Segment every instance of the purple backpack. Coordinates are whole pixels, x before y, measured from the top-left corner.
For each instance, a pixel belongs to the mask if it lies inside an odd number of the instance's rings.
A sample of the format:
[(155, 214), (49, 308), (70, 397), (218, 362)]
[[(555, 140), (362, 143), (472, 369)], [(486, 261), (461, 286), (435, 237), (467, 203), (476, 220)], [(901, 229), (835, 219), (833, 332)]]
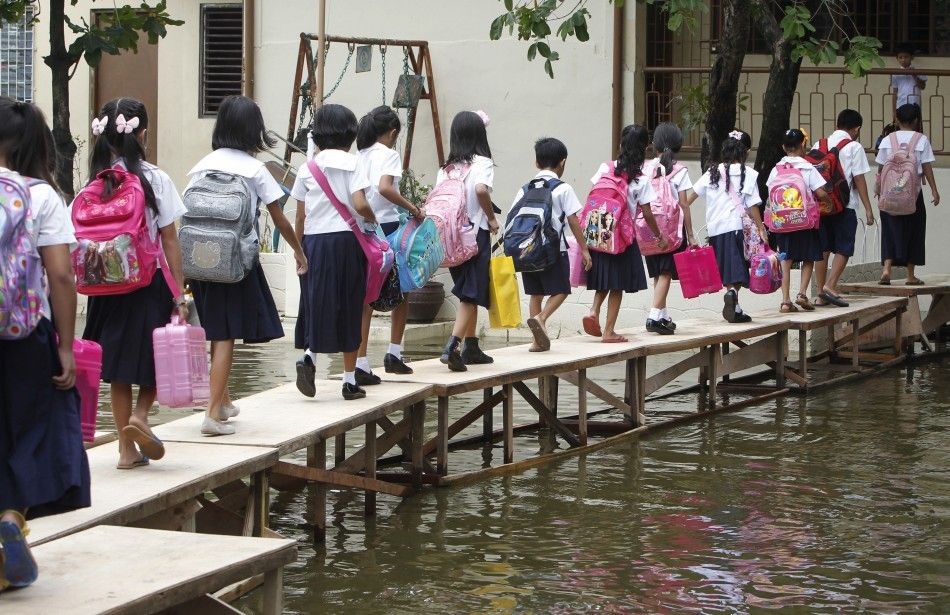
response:
[(36, 327), (42, 317), (41, 311), (42, 299), (45, 293), (43, 268), (33, 233), (30, 187), (41, 182), (25, 178), (16, 173), (0, 172), (0, 340), (17, 340), (27, 338)]

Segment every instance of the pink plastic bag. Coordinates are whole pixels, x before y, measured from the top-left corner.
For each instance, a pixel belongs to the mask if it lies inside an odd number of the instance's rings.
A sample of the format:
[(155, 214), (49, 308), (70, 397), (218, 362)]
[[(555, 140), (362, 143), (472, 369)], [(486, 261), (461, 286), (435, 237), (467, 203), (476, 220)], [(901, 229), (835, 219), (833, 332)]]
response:
[(587, 272), (584, 267), (582, 250), (572, 235), (567, 237), (569, 263), (570, 261), (570, 283), (572, 287), (587, 287)]
[(759, 248), (758, 252), (753, 255), (750, 264), (750, 278), (749, 287), (750, 291), (756, 294), (770, 294), (781, 288), (783, 278), (781, 264), (782, 256), (771, 250), (768, 246), (763, 244)]
[(158, 403), (173, 408), (197, 406), (205, 404), (210, 396), (210, 380), (208, 360), (205, 348), (205, 332), (203, 328), (181, 323), (177, 313), (169, 325), (153, 330), (153, 340)]
[(91, 443), (95, 437), (96, 420), (102, 364), (102, 349), (100, 345), (92, 341), (80, 339), (75, 339), (73, 343), (73, 350), (76, 366), (76, 381), (75, 385), (80, 397), (81, 407), (81, 421), (83, 440)]
[(673, 257), (684, 298), (688, 299), (697, 297), (703, 294), (712, 294), (721, 291), (723, 287), (713, 248), (709, 245), (701, 248), (689, 247), (685, 250), (674, 254)]

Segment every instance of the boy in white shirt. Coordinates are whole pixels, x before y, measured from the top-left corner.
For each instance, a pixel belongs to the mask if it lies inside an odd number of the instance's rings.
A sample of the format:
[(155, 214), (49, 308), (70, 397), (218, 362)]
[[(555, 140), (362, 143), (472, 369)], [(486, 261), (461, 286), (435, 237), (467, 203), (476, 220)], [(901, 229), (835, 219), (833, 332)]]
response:
[[(543, 271), (521, 273), (525, 294), (530, 296), (528, 325), (536, 339), (529, 349), (530, 353), (550, 350), (550, 339), (546, 331), (546, 321), (555, 312), (571, 293), (570, 270), (564, 226), (566, 222), (582, 250), (585, 270), (590, 270), (591, 260), (585, 238), (576, 216), (583, 208), (573, 188), (559, 179), (564, 173), (568, 153), (565, 145), (560, 140), (553, 138), (541, 138), (535, 144), (536, 166), (540, 171), (528, 185), (533, 185), (542, 180), (551, 191), (552, 228), (559, 233), (560, 255), (554, 265)], [(525, 196), (525, 188), (521, 188), (515, 197), (512, 208)], [(541, 308), (544, 296), (549, 297)]]
[[(891, 78), (890, 85), (895, 96), (895, 110), (906, 104), (915, 104), (922, 105), (922, 90), (926, 88), (927, 76), (918, 74), (893, 74)], [(913, 63), (914, 55), (913, 47), (908, 43), (901, 43), (896, 50), (896, 59), (901, 68), (907, 70), (915, 70)]]
[[(839, 150), (839, 158), (842, 170), (851, 189), (849, 204), (843, 212), (827, 216), (822, 216), (819, 231), (823, 260), (816, 263), (815, 274), (819, 293), (815, 304), (819, 306), (833, 305), (846, 308), (849, 304), (840, 297), (837, 290), (837, 285), (854, 250), (857, 227), (857, 210), (859, 202), (864, 206), (866, 224), (870, 226), (875, 223), (864, 175), (870, 172), (870, 166), (862, 145), (857, 141), (863, 122), (861, 114), (853, 109), (846, 109), (839, 113), (836, 124), (837, 128), (827, 139), (827, 147), (835, 148), (846, 139), (851, 140)], [(828, 259), (834, 253), (830, 276), (828, 270)], [(818, 149), (819, 144), (815, 143), (812, 149)]]

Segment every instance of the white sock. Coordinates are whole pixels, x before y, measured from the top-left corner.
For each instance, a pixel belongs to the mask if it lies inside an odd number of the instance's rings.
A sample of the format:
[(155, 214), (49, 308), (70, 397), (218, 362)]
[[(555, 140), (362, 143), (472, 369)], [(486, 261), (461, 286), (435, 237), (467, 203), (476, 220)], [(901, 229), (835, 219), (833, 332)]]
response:
[(659, 310), (659, 318), (662, 320), (669, 320), (669, 315), (667, 309), (668, 308), (663, 308)]
[(742, 307), (737, 304), (735, 308), (735, 313), (738, 314), (742, 314), (743, 312)]
[(389, 346), (388, 353), (398, 358), (402, 359), (402, 353), (403, 349), (402, 345), (390, 343)]
[(316, 359), (317, 359), (316, 353), (312, 352), (312, 351), (308, 349), (306, 350), (305, 351), (305, 356), (309, 357), (310, 358), (312, 362), (316, 363)]
[(344, 384), (350, 384), (355, 386), (356, 384), (355, 376), (355, 372), (344, 372), (343, 379)]
[(357, 368), (369, 373), (373, 373), (371, 368), (367, 357), (358, 357), (356, 361), (356, 368)]
[(658, 320), (662, 317), (660, 315), (661, 313), (660, 309), (655, 308), (651, 308), (649, 312), (649, 319), (654, 320)]

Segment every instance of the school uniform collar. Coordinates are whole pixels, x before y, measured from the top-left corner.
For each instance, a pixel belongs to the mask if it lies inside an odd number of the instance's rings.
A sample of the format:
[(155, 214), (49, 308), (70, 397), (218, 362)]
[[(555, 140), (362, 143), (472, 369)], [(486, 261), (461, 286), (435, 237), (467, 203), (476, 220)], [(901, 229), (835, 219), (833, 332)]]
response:
[(544, 179), (548, 180), (553, 179), (559, 179), (556, 173), (550, 170), (545, 169), (541, 170), (536, 174), (535, 179)]
[(253, 156), (244, 151), (230, 148), (220, 148), (204, 156), (187, 174), (192, 175), (206, 171), (220, 171), (229, 170), (238, 175), (248, 178), (254, 177), (265, 164)]
[(379, 150), (388, 151), (392, 149), (377, 141), (370, 146), (361, 151), (367, 152)]
[(357, 156), (341, 150), (333, 149), (321, 150), (314, 158), (315, 162), (324, 168), (333, 168), (349, 172), (356, 171), (358, 160)]

